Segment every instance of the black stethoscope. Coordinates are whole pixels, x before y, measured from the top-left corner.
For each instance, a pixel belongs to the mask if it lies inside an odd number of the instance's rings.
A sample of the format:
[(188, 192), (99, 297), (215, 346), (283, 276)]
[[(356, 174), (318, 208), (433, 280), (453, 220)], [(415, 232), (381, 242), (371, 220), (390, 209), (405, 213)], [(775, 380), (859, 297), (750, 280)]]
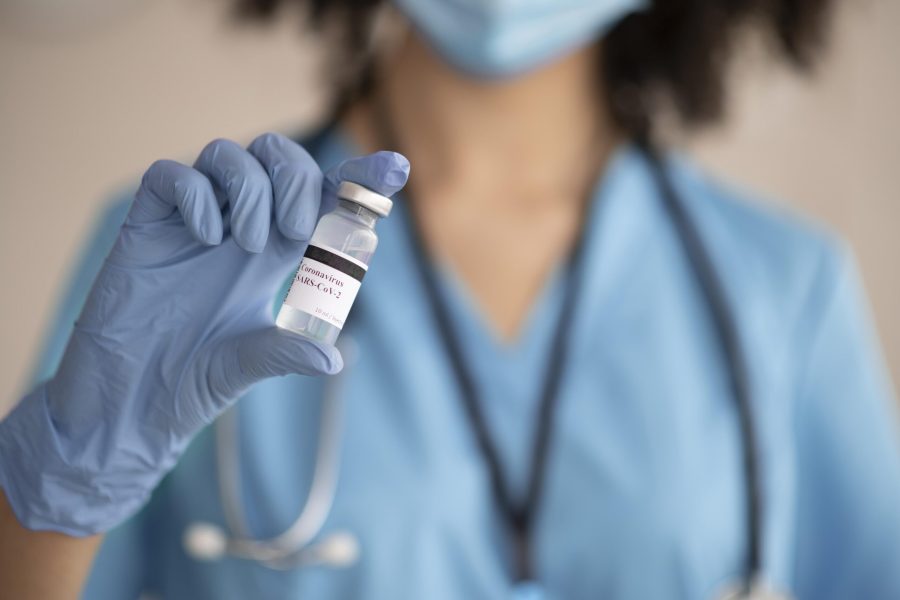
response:
[[(532, 535), (546, 477), (549, 452), (573, 323), (567, 316), (572, 314), (583, 280), (585, 232), (581, 232), (569, 255), (565, 291), (549, 353), (549, 360), (543, 380), (530, 462), (531, 468), (524, 501), (517, 503), (506, 485), (498, 450), (488, 429), (473, 376), (467, 365), (461, 342), (455, 333), (450, 311), (442, 294), (428, 249), (416, 224), (415, 204), (410, 202), (410, 234), (415, 248), (413, 252), (434, 321), (457, 383), (466, 414), (478, 447), (488, 468), (493, 494), (507, 524), (513, 551), (512, 578), (526, 589), (538, 588), (533, 560)], [(725, 591), (722, 598), (736, 600), (785, 599), (789, 596), (771, 589), (763, 576), (761, 556), (761, 491), (755, 427), (751, 406), (750, 380), (734, 316), (727, 301), (724, 288), (702, 239), (667, 171), (662, 157), (652, 144), (644, 142), (637, 144), (651, 168), (659, 194), (699, 284), (713, 322), (717, 338), (727, 365), (731, 392), (739, 418), (744, 476), (747, 500), (745, 518), (748, 535), (743, 577), (739, 584)], [(584, 228), (589, 222), (589, 214), (581, 217)], [(594, 202), (585, 201), (585, 213)]]
[[(512, 579), (528, 597), (540, 596), (532, 552), (532, 533), (545, 482), (555, 417), (573, 322), (566, 318), (575, 306), (583, 279), (584, 230), (579, 236), (568, 257), (566, 285), (541, 390), (535, 436), (532, 447), (530, 476), (524, 501), (517, 504), (505, 483), (499, 454), (488, 429), (473, 376), (467, 366), (463, 351), (416, 220), (415, 203), (410, 202), (407, 223), (417, 266), (435, 323), (457, 383), (467, 418), (489, 472), (493, 493), (506, 522), (513, 550)], [(240, 499), (234, 416), (224, 416), (217, 428), (218, 469), (222, 483), (221, 494), (231, 536), (219, 526), (208, 523), (192, 523), (185, 532), (184, 543), (187, 553), (198, 560), (217, 560), (227, 555), (257, 562), (280, 570), (318, 564), (340, 567), (355, 564), (359, 551), (357, 539), (348, 531), (338, 531), (315, 542), (333, 502), (337, 470), (340, 394), (335, 383), (326, 403), (331, 409), (323, 411), (322, 431), (312, 489), (295, 523), (280, 535), (267, 539), (254, 539), (245, 524)], [(651, 169), (662, 202), (686, 254), (712, 318), (719, 345), (726, 360), (732, 397), (739, 417), (746, 496), (747, 549), (740, 581), (723, 592), (721, 600), (787, 600), (792, 596), (773, 590), (765, 579), (761, 559), (762, 520), (760, 474), (757, 459), (757, 440), (751, 405), (750, 379), (737, 328), (719, 276), (701, 237), (667, 171), (662, 156), (651, 143), (637, 143)], [(327, 126), (307, 146), (314, 146), (333, 129)], [(390, 142), (395, 138), (387, 128), (381, 132), (383, 141)], [(586, 201), (583, 208), (588, 212), (594, 203)], [(582, 222), (586, 227), (590, 215), (584, 214)], [(385, 129), (390, 120), (380, 119)]]

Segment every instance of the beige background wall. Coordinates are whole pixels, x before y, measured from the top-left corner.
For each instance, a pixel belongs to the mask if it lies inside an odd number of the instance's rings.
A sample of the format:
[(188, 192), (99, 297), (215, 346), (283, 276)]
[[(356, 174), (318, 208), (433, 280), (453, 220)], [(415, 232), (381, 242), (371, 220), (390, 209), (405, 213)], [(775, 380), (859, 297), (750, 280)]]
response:
[[(85, 0), (89, 4), (114, 6), (116, 10), (96, 23), (61, 0), (0, 0), (0, 282), (0, 408), (12, 401), (22, 386), (68, 269), (97, 210), (110, 195), (137, 179), (148, 164), (158, 157), (190, 158), (211, 138), (224, 136), (246, 141), (266, 129), (292, 130), (316, 117), (322, 102), (311, 83), (316, 47), (312, 40), (299, 40), (293, 21), (275, 30), (237, 30), (225, 23), (221, 0)], [(788, 199), (797, 209), (828, 223), (850, 239), (861, 262), (895, 380), (900, 381), (900, 237), (894, 232), (900, 221), (900, 2), (893, 0), (846, 3), (839, 17), (835, 44), (818, 80), (802, 82), (781, 71), (749, 60), (739, 68), (731, 124), (691, 142), (698, 157), (721, 173), (770, 196)], [(74, 16), (77, 21), (22, 18), (22, 6), (53, 6)]]

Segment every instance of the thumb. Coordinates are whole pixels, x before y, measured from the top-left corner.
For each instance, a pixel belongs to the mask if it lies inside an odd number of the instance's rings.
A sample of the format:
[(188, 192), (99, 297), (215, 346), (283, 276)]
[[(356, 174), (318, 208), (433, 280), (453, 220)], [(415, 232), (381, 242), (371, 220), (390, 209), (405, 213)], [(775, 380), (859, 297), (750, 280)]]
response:
[(313, 375), (334, 374), (340, 371), (343, 366), (342, 356), (334, 346), (314, 341), (302, 336), (273, 326), (238, 335), (221, 346), (217, 363), (221, 366), (216, 378), (215, 368), (211, 369), (211, 379), (219, 379), (221, 386), (218, 391), (226, 398), (234, 398), (253, 384), (266, 378), (291, 374)]
[(323, 187), (322, 203), (320, 209), (320, 213), (325, 213), (333, 209), (337, 203), (336, 194), (337, 190), (342, 181), (350, 181), (364, 186), (381, 195), (391, 196), (403, 188), (407, 181), (410, 170), (410, 163), (402, 154), (386, 151), (381, 151), (373, 154), (349, 159), (333, 167), (326, 172)]

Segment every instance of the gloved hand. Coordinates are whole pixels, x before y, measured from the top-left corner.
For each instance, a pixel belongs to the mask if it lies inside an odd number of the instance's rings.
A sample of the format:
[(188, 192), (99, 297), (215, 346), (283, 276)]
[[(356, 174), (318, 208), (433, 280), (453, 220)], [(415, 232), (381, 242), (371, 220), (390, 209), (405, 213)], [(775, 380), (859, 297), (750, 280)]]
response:
[(320, 215), (336, 206), (335, 191), (341, 180), (350, 180), (390, 196), (406, 183), (409, 165), (403, 156), (386, 151), (346, 161), (324, 175), (306, 151), (286, 137), (266, 133), (244, 150), (231, 141), (216, 140), (203, 149), (193, 168), (171, 161), (155, 162), (146, 173), (117, 240), (95, 282), (70, 339), (56, 375), (25, 398), (0, 425), (0, 482), (18, 519), (25, 527), (80, 536), (107, 530), (137, 511), (195, 434), (216, 417), (257, 380), (290, 373), (331, 374), (343, 367), (338, 350), (273, 327), (273, 301), (283, 281), (298, 264)]

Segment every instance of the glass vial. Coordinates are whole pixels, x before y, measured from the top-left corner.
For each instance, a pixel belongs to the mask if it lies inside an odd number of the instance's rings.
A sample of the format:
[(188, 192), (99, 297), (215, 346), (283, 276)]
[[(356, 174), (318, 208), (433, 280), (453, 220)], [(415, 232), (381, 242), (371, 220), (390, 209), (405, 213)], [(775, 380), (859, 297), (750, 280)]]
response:
[(339, 202), (337, 208), (320, 219), (292, 282), (276, 320), (278, 326), (315, 340), (331, 344), (335, 343), (348, 315), (378, 242), (374, 227), (378, 218), (387, 216), (392, 208), (392, 200), (358, 184), (344, 181), (340, 185), (337, 192)]

